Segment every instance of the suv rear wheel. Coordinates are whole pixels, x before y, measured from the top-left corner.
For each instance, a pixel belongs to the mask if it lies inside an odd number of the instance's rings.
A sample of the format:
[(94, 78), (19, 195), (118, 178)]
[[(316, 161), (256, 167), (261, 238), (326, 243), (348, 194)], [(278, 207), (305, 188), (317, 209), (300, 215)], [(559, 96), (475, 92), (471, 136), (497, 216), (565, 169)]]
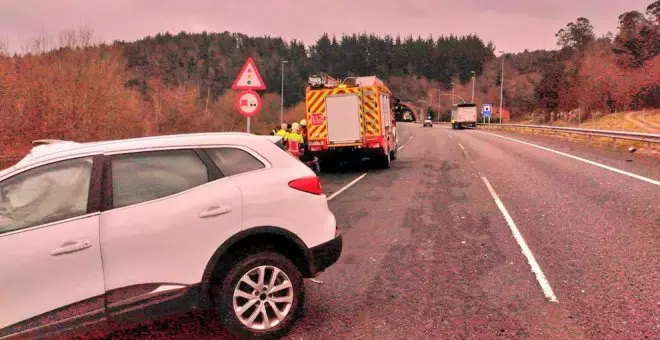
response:
[(302, 274), (290, 260), (281, 254), (267, 251), (250, 255), (237, 262), (234, 266), (220, 281), (215, 283), (212, 291), (215, 309), (223, 324), (232, 333), (240, 337), (262, 339), (278, 338), (286, 334), (290, 329), (299, 315), (304, 303), (304, 291)]

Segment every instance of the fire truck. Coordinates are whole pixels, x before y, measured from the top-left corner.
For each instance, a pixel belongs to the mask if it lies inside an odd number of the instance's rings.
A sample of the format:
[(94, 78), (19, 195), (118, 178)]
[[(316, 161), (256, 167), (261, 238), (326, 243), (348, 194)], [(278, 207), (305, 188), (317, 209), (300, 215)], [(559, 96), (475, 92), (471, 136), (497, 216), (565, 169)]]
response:
[(396, 159), (398, 144), (395, 116), (392, 103), (392, 92), (377, 76), (357, 77), (350, 77), (341, 81), (325, 74), (309, 76), (306, 92), (306, 110), (308, 151), (318, 159), (321, 172), (335, 168), (343, 161), (359, 161), (367, 157), (380, 168), (389, 168), (392, 160)]

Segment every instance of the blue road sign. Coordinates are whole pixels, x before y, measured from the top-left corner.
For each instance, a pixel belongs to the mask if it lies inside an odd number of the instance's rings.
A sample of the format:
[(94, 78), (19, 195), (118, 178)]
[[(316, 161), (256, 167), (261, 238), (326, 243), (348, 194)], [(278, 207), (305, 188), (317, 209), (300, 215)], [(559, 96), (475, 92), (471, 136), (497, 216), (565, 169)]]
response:
[(492, 112), (492, 104), (483, 104), (482, 111), (482, 115), (485, 117), (490, 117)]

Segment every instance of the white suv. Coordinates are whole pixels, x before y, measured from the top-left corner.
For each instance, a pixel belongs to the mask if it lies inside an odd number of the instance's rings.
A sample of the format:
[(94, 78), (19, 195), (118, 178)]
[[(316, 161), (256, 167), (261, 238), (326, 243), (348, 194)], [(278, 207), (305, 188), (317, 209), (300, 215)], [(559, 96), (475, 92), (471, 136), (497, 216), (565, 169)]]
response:
[(95, 329), (118, 322), (139, 320), (140, 316), (151, 316), (190, 308), (212, 309), (228, 329), (236, 335), (253, 338), (281, 336), (289, 330), (304, 304), (303, 278), (312, 277), (337, 261), (342, 250), (342, 240), (318, 179), (309, 168), (276, 145), (275, 138), (239, 133), (205, 133), (153, 137), (92, 143), (46, 141), (13, 167), (0, 172), (0, 338), (23, 337), (32, 338)]

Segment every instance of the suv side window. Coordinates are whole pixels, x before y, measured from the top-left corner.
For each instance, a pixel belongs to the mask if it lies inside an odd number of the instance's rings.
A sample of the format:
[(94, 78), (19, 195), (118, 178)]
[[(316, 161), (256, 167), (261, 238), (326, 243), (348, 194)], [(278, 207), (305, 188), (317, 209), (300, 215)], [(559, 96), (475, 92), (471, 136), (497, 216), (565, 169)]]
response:
[(264, 168), (266, 167), (262, 162), (249, 153), (239, 148), (225, 147), (212, 149), (206, 149), (207, 152), (212, 160), (218, 167), (225, 176), (231, 176)]
[(89, 191), (93, 162), (93, 157), (88, 157), (62, 161), (45, 165), (25, 171), (0, 182), (0, 234), (8, 232), (63, 220), (84, 215), (87, 213)]
[(117, 155), (113, 156), (111, 161), (112, 171), (113, 208), (118, 208), (157, 199), (185, 191), (208, 182), (209, 178), (206, 166), (193, 150), (169, 150)]

